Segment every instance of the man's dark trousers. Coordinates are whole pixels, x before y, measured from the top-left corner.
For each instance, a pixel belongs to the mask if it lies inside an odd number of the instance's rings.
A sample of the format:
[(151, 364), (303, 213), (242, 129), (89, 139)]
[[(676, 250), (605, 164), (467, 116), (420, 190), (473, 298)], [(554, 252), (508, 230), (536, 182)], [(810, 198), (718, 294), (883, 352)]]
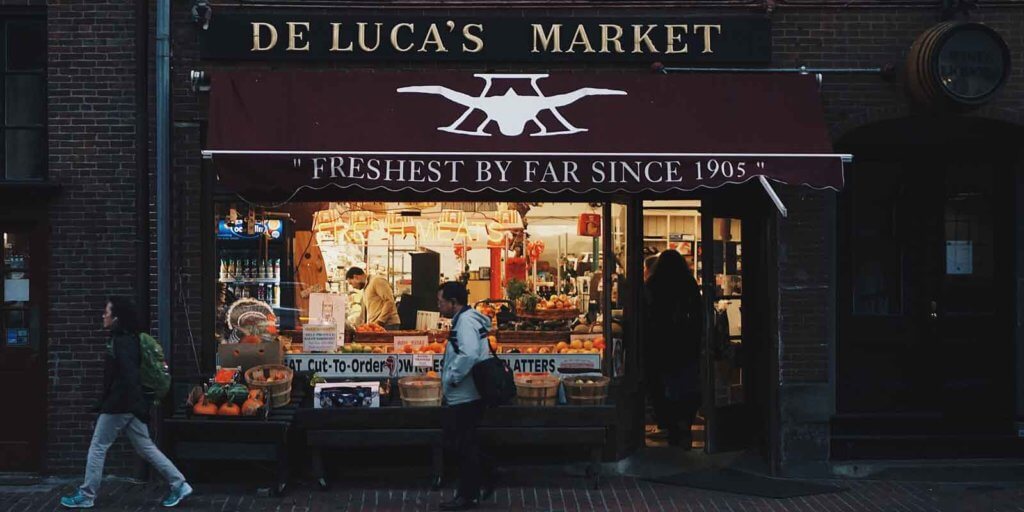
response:
[(478, 431), (484, 412), (485, 407), (481, 400), (450, 406), (444, 407), (445, 420), (443, 424), (446, 437), (452, 445), (457, 455), (459, 482), (456, 495), (473, 500), (478, 499), (481, 486), (485, 479), (489, 484), (493, 471), (493, 467), (489, 458), (482, 453)]

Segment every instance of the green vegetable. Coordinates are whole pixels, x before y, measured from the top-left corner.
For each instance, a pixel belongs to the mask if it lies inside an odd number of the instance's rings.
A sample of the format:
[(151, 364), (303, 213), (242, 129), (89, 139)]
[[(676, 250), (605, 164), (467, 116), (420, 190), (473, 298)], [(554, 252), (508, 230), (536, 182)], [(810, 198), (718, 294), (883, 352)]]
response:
[(509, 281), (507, 288), (508, 299), (514, 303), (527, 291), (527, 284), (524, 280), (513, 279)]
[(227, 399), (227, 393), (225, 388), (219, 384), (214, 384), (207, 389), (206, 396), (207, 400), (218, 405), (223, 404)]
[(240, 405), (244, 403), (248, 396), (248, 388), (241, 384), (235, 384), (226, 389), (227, 400), (233, 403)]
[(523, 294), (520, 301), (525, 311), (531, 312), (535, 311), (536, 307), (540, 299), (536, 294)]

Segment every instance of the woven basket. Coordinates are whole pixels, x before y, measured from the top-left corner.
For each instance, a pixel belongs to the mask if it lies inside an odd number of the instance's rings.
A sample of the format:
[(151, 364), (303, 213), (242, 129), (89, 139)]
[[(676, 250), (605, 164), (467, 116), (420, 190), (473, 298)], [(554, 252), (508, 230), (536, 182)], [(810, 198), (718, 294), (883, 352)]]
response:
[(520, 374), (515, 377), (515, 382), (517, 389), (516, 400), (517, 405), (538, 406), (553, 406), (557, 404), (558, 388), (560, 381), (555, 377), (547, 374), (539, 375), (526, 375)]
[[(266, 365), (254, 366), (245, 372), (245, 379), (248, 385), (252, 388), (262, 389), (267, 397), (269, 397), (267, 402), (270, 407), (280, 407), (286, 405), (290, 402), (292, 385), (294, 373), (288, 366), (273, 364)], [(285, 379), (271, 383), (267, 382), (272, 370), (277, 370), (284, 371), (286, 375)]]
[(524, 343), (552, 344), (563, 341), (567, 343), (570, 341), (570, 331), (521, 331), (499, 330), (495, 333), (499, 344), (510, 343)]
[(402, 377), (398, 382), (401, 400), (405, 406), (416, 407), (435, 407), (441, 405), (441, 380), (435, 377), (417, 376)]
[(605, 376), (597, 377), (567, 377), (562, 378), (562, 384), (564, 385), (568, 403), (574, 405), (603, 405), (607, 399), (608, 389), (610, 378)]
[(517, 317), (525, 319), (552, 320), (570, 320), (578, 317), (581, 313), (576, 309), (548, 309), (544, 310), (537, 310), (529, 312), (524, 310), (517, 311)]
[(429, 331), (407, 330), (395, 330), (397, 331), (377, 332), (354, 332), (349, 334), (350, 338), (350, 342), (361, 344), (393, 344), (395, 336), (428, 336), (428, 341), (434, 341), (430, 336)]

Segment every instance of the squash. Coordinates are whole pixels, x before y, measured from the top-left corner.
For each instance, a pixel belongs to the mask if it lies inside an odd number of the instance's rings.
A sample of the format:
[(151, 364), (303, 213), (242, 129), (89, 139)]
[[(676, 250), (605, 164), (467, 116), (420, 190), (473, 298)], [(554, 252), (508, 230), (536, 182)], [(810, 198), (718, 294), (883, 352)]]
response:
[(248, 395), (248, 399), (254, 399), (263, 402), (263, 390), (256, 388), (249, 390)]
[(257, 414), (260, 408), (264, 406), (263, 401), (258, 397), (250, 394), (249, 398), (242, 404), (241, 411), (243, 416), (253, 416)]
[(218, 415), (231, 416), (238, 416), (242, 413), (240, 407), (236, 404), (229, 402), (227, 402), (220, 406), (217, 412)]
[(203, 396), (198, 403), (193, 406), (193, 413), (197, 415), (215, 415), (218, 413), (218, 409), (217, 405), (209, 401)]
[(247, 344), (258, 344), (262, 342), (262, 339), (258, 336), (249, 334), (240, 339), (240, 343)]
[(227, 401), (239, 405), (245, 402), (248, 396), (248, 389), (245, 385), (239, 384), (235, 384), (226, 389)]
[(218, 384), (214, 384), (208, 388), (206, 395), (206, 399), (211, 402), (217, 405), (224, 403), (227, 399), (227, 395), (226, 390), (223, 386)]

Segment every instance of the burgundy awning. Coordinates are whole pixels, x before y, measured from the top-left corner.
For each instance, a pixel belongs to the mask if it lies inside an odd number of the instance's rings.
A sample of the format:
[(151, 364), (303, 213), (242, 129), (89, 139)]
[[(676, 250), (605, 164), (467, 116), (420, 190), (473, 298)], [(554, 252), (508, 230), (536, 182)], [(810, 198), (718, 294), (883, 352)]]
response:
[(399, 72), (365, 70), (346, 72), (219, 72), (212, 75), (206, 156), (213, 158), (220, 181), (237, 192), (280, 195), (307, 188), (433, 192), (626, 192), (688, 190), (744, 182), (762, 176), (781, 183), (836, 189), (843, 186), (843, 155), (832, 153), (816, 82), (813, 76), (773, 74), (717, 74), (665, 75), (640, 72), (563, 72), (548, 74), (475, 74), (463, 71)]

